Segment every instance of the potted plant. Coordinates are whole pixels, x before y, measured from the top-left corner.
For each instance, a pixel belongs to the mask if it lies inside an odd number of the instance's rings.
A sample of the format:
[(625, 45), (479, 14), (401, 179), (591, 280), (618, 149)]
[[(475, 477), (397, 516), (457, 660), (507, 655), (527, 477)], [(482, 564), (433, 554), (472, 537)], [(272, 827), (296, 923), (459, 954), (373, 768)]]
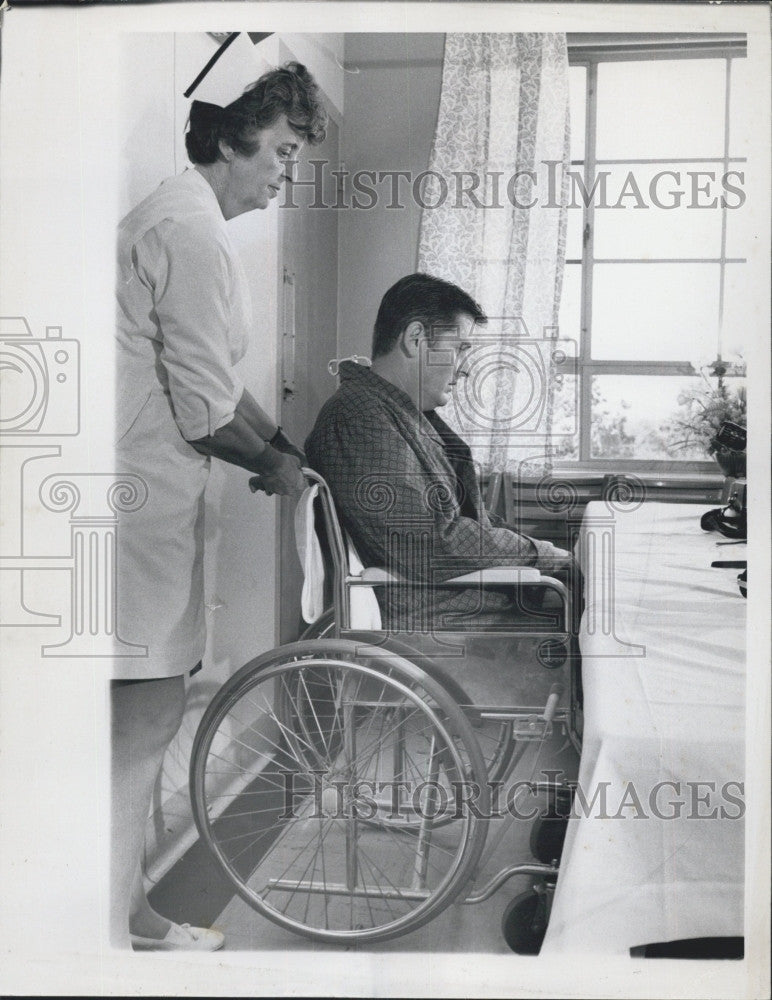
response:
[(716, 439), (719, 429), (726, 420), (745, 428), (747, 420), (747, 403), (744, 379), (735, 377), (745, 375), (744, 365), (729, 365), (719, 359), (702, 372), (704, 384), (696, 388), (688, 389), (678, 395), (679, 411), (667, 428), (668, 444), (674, 450), (699, 450), (713, 457), (725, 475), (735, 478), (743, 478), (746, 473), (746, 452), (733, 451), (722, 446)]

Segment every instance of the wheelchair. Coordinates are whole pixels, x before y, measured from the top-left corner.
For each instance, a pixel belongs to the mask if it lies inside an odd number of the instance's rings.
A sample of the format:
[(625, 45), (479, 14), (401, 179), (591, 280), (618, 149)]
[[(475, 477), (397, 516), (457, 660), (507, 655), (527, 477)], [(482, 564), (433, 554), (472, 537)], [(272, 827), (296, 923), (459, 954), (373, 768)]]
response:
[[(239, 896), (256, 911), (284, 928), (320, 942), (354, 945), (388, 940), (422, 927), (455, 901), (470, 904), (487, 900), (513, 876), (529, 876), (533, 886), (507, 906), (502, 927), (508, 946), (521, 953), (536, 954), (546, 931), (571, 789), (559, 781), (534, 782), (540, 750), (556, 726), (578, 753), (577, 657), (570, 647), (569, 594), (561, 582), (530, 568), (482, 569), (442, 583), (442, 587), (514, 587), (514, 594), (551, 594), (552, 607), (507, 628), (457, 626), (396, 632), (381, 627), (376, 588), (427, 586), (403, 580), (381, 569), (363, 567), (341, 527), (330, 490), (321, 476), (304, 468), (310, 486), (304, 498), (325, 545), (333, 605), (299, 639), (254, 658), (225, 683), (208, 706), (195, 736), (190, 769), (190, 794), (198, 833)], [(531, 829), (532, 860), (510, 865), (483, 884), (477, 884), (485, 864), (519, 810), (523, 795), (542, 796), (547, 806)], [(531, 779), (519, 779), (518, 764), (532, 746)]]

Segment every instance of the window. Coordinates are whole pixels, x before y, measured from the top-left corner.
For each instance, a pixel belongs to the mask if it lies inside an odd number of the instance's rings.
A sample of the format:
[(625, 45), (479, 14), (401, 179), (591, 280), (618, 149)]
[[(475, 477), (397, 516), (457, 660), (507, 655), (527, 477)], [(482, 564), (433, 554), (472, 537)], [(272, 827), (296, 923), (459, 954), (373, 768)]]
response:
[(556, 420), (578, 406), (579, 432), (559, 449), (558, 459), (600, 467), (634, 468), (698, 470), (714, 467), (701, 446), (685, 446), (674, 429), (689, 393), (717, 382), (709, 367), (717, 358), (730, 365), (726, 382), (734, 389), (750, 317), (745, 314), (751, 296), (745, 287), (744, 192), (747, 132), (742, 115), (752, 89), (746, 77), (743, 36), (624, 36), (569, 36), (571, 128), (567, 254), (560, 319), (560, 334), (575, 339), (579, 345), (576, 375), (565, 379), (556, 402)]

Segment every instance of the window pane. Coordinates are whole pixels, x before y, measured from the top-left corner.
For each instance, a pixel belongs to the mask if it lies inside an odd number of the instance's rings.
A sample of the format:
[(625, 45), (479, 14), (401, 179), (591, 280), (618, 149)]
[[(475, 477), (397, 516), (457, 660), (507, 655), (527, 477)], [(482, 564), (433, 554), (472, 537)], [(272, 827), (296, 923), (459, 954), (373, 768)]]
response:
[(619, 264), (595, 265), (593, 275), (592, 354), (594, 360), (688, 361), (715, 356), (718, 340), (719, 265), (680, 264)]
[(572, 260), (582, 260), (583, 244), (582, 236), (584, 221), (584, 213), (581, 203), (576, 207), (568, 207), (567, 213), (566, 259)]
[(570, 160), (583, 160), (585, 153), (586, 90), (586, 66), (569, 66), (570, 142)]
[(746, 265), (730, 265), (726, 266), (725, 279), (724, 302), (721, 344), (722, 356), (729, 360), (734, 360), (744, 355), (750, 343), (768, 336), (769, 325), (768, 306), (764, 294), (760, 295), (758, 287), (754, 287), (751, 268)]
[(663, 158), (723, 156), (723, 143), (726, 61), (721, 59), (686, 59), (601, 63), (598, 68), (597, 158)]
[(749, 210), (745, 184), (750, 184), (751, 179), (746, 163), (730, 163), (726, 184), (727, 223), (726, 256), (732, 258), (746, 258), (761, 246), (762, 220), (757, 213), (754, 217)]
[[(598, 171), (598, 185), (591, 199), (595, 207), (595, 258), (627, 258), (720, 257), (722, 208), (721, 207), (723, 164), (695, 163), (686, 165), (646, 164), (601, 167)], [(584, 190), (576, 183), (569, 204), (582, 203), (585, 198)]]
[[(706, 387), (706, 380), (696, 377), (603, 375), (592, 377), (592, 394), (591, 456), (597, 458), (632, 458), (644, 460), (711, 461), (700, 441), (679, 426), (679, 421), (694, 422), (688, 407), (687, 396), (689, 392), (698, 392)], [(694, 423), (700, 437), (701, 425)]]
[(581, 316), (580, 310), (581, 302), (581, 265), (577, 264), (573, 265), (567, 264), (564, 271), (562, 291), (559, 315), (559, 337), (573, 339), (578, 346), (580, 342)]
[(758, 81), (754, 82), (749, 71), (747, 58), (733, 58), (731, 62), (730, 90), (729, 151), (731, 156), (747, 156), (752, 137), (752, 121), (756, 111), (756, 103), (758, 91)]
[(552, 440), (553, 458), (563, 460), (570, 459), (579, 460), (578, 405), (578, 379), (574, 376), (564, 376), (560, 382), (556, 384), (553, 401), (552, 434)]

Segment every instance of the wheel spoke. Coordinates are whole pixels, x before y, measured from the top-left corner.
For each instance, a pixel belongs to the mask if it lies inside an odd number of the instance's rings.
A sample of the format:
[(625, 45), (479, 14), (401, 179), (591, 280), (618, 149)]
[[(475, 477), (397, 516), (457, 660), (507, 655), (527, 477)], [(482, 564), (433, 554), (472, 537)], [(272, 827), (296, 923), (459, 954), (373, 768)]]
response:
[[(315, 864), (315, 860), (318, 854), (318, 844), (317, 848), (311, 856), (301, 874), (295, 880), (301, 883), (306, 876), (310, 867)], [(279, 877), (279, 879), (283, 879), (287, 874), (293, 865), (297, 863), (302, 855), (310, 845), (310, 841), (300, 854), (290, 860), (290, 862)], [(327, 830), (322, 829), (317, 837), (323, 840), (331, 825), (335, 821), (327, 820)], [(282, 911), (285, 913), (293, 901), (294, 893), (290, 892), (289, 898)], [(307, 903), (310, 903), (310, 892), (307, 896)]]
[[(278, 725), (281, 731), (292, 741), (298, 740), (297, 733), (286, 726), (276, 713), (274, 708), (269, 704), (265, 695), (261, 693), (262, 698), (267, 702), (264, 708), (254, 704), (255, 708), (262, 712), (269, 718)], [(287, 752), (285, 748), (273, 743), (276, 749), (283, 753)], [(306, 744), (309, 750), (313, 750), (312, 744)]]
[(322, 742), (325, 747), (328, 757), (330, 752), (330, 748), (325, 738), (323, 729), (319, 723), (315, 708), (314, 701), (311, 697), (308, 691), (304, 675), (304, 671), (301, 670), (299, 674), (299, 680), (302, 685), (307, 697), (309, 705), (318, 729)]

